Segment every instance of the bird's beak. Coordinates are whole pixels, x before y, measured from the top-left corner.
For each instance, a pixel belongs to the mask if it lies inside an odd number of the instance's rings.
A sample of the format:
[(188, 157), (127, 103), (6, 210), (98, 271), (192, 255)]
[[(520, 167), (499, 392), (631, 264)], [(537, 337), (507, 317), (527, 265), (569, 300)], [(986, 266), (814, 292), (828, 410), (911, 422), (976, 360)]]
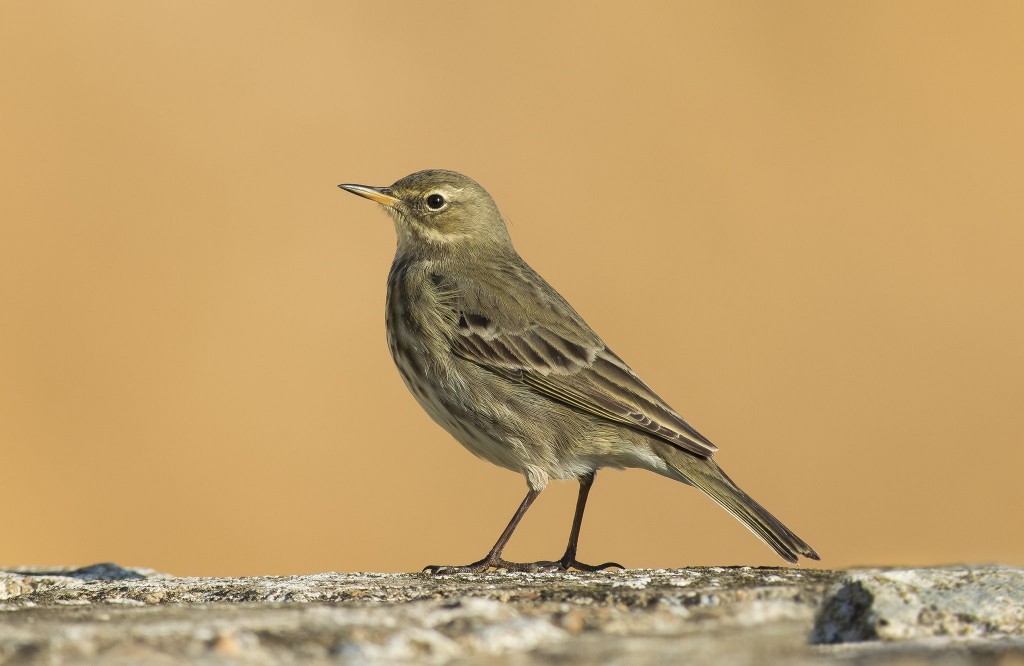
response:
[(389, 189), (385, 187), (374, 187), (352, 184), (341, 184), (337, 186), (342, 189), (357, 195), (371, 200), (382, 205), (393, 208), (397, 207), (401, 200), (391, 195)]

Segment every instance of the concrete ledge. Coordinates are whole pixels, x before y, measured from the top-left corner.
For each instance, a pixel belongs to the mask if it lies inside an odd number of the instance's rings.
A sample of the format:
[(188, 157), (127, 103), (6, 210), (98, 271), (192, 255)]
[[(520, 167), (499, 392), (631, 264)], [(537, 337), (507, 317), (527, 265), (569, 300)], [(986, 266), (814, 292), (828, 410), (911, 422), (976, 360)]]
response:
[(0, 572), (0, 663), (188, 660), (194, 663), (394, 662), (439, 663), (519, 663), (548, 662), (645, 664), (679, 660), (739, 664), (901, 663), (918, 658), (953, 664), (1024, 664), (1024, 570), (998, 566), (838, 571), (773, 568), (700, 568), (569, 574), (496, 573), (439, 577), (420, 574), (332, 573), (294, 577), (180, 578), (107, 564), (79, 569), (46, 570), (22, 568)]

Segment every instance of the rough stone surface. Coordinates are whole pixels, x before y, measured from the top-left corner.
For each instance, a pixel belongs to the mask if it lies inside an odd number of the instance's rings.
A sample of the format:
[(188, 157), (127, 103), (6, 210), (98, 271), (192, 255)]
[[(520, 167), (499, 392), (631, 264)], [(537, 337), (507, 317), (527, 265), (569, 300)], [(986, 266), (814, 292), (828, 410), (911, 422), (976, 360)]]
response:
[(962, 567), (841, 571), (770, 568), (704, 568), (561, 574), (487, 573), (438, 577), (422, 574), (331, 573), (307, 576), (236, 578), (182, 578), (108, 564), (76, 569), (50, 570), (23, 568), (0, 572), (0, 663), (294, 663), (298, 662), (478, 664), (575, 663), (649, 664), (664, 663), (795, 664), (990, 664), (1024, 666), (1024, 570), (1004, 567)]

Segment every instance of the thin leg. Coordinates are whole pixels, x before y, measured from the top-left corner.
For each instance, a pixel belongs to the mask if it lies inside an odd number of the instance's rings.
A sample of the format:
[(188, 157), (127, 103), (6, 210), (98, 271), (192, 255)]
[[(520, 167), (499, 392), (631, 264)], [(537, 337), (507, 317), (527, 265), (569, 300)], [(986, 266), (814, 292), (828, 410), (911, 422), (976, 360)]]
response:
[(613, 562), (609, 562), (596, 566), (584, 564), (576, 560), (576, 556), (579, 536), (586, 504), (590, 490), (595, 480), (596, 472), (591, 473), (579, 479), (580, 487), (573, 521), (566, 551), (560, 560), (556, 563), (561, 569), (566, 570), (573, 568), (585, 571), (599, 571), (611, 567), (625, 568), (621, 565)]
[(533, 565), (507, 562), (500, 558), (503, 550), (521, 520), (540, 492), (531, 488), (503, 532), (486, 557), (468, 565), (457, 566), (447, 565), (430, 565), (424, 568), (424, 572), (440, 574), (483, 571), (493, 567), (503, 569), (523, 571), (534, 570)]
[(486, 560), (499, 560), (504, 548), (521, 520), (540, 492), (534, 489), (530, 489), (512, 518), (487, 556)]
[(559, 561), (541, 561), (530, 563), (520, 563), (504, 561), (501, 557), (504, 548), (521, 520), (540, 492), (530, 489), (509, 523), (486, 557), (471, 564), (459, 566), (443, 566), (431, 565), (424, 568), (424, 572), (435, 574), (444, 574), (485, 571), (491, 568), (525, 572), (566, 571), (573, 569), (592, 572), (614, 567), (625, 569), (622, 565), (612, 562), (608, 562), (597, 566), (581, 563), (576, 558), (579, 536), (586, 504), (591, 487), (597, 474), (593, 472), (579, 479), (580, 488), (568, 544), (565, 553)]

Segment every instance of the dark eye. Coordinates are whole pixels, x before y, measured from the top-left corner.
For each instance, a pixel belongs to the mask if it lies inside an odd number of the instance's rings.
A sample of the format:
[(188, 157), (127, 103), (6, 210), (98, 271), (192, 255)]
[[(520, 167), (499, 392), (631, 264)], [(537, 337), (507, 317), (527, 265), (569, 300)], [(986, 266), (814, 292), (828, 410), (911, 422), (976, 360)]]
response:
[(427, 205), (430, 209), (437, 210), (444, 206), (445, 200), (443, 196), (439, 194), (432, 194), (427, 197), (426, 201)]

